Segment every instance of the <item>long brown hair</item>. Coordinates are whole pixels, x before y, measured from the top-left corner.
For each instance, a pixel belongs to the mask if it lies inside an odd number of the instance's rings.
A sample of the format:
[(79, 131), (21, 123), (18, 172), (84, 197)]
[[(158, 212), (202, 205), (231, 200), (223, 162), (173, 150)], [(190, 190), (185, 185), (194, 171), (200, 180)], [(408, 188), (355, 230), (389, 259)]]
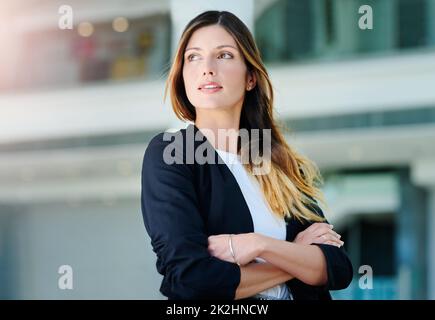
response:
[[(195, 121), (196, 117), (195, 107), (191, 104), (186, 94), (182, 73), (184, 62), (184, 51), (192, 34), (200, 28), (212, 25), (220, 25), (234, 38), (245, 61), (248, 71), (255, 74), (257, 80), (255, 88), (246, 92), (241, 114), (239, 129), (270, 129), (271, 137), (271, 155), (270, 172), (265, 175), (254, 175), (259, 183), (270, 209), (279, 217), (288, 218), (294, 217), (301, 221), (323, 221), (324, 219), (310, 209), (317, 200), (325, 204), (324, 198), (320, 188), (323, 180), (317, 167), (314, 163), (291, 148), (286, 142), (283, 133), (285, 127), (278, 124), (273, 115), (273, 100), (274, 96), (271, 82), (252, 34), (243, 22), (232, 13), (225, 11), (206, 11), (199, 15), (189, 22), (182, 34), (167, 80), (164, 94), (165, 100), (169, 88), (172, 107), (177, 117), (184, 121)], [(244, 166), (252, 174), (254, 165), (251, 161)]]

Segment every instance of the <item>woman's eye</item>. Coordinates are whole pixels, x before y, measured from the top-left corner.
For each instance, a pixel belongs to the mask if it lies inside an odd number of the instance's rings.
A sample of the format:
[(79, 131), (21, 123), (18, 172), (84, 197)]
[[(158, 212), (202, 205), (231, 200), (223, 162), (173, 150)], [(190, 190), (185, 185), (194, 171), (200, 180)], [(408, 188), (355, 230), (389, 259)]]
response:
[(193, 59), (192, 58), (197, 56), (194, 54), (192, 54), (188, 56), (187, 59), (188, 61), (192, 61)]
[[(225, 59), (231, 58), (234, 56), (231, 53), (225, 52), (223, 53), (218, 56), (219, 58), (222, 57)], [(198, 56), (196, 54), (192, 54), (187, 57), (188, 62), (189, 61), (192, 61), (197, 60)]]
[(232, 58), (232, 54), (225, 52), (220, 55), (221, 57), (225, 55), (230, 58)]

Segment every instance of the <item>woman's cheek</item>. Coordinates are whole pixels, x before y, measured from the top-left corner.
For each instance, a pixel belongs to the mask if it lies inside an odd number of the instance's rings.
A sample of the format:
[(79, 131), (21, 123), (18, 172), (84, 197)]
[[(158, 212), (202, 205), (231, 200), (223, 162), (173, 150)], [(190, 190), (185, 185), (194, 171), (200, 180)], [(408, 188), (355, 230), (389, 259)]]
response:
[(193, 79), (192, 81), (192, 77), (188, 74), (186, 73), (183, 80), (184, 80), (186, 91), (187, 94), (194, 94), (196, 92), (194, 86), (195, 85)]
[(245, 83), (245, 72), (246, 74), (245, 68), (241, 67), (237, 68), (233, 66), (233, 67), (226, 72), (227, 77), (226, 77), (230, 82), (231, 88), (237, 88), (237, 91), (241, 91), (239, 87), (244, 88)]

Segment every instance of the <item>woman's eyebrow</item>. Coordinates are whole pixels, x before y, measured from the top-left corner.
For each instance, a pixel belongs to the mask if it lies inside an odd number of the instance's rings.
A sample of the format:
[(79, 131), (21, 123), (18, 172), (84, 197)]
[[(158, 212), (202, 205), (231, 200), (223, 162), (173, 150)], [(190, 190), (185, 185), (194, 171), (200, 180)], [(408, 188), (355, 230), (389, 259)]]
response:
[[(226, 47), (230, 47), (236, 50), (238, 50), (237, 48), (231, 45), (220, 45), (216, 47), (216, 49), (220, 49)], [(202, 49), (198, 47), (190, 47), (192, 48), (188, 48), (184, 51), (187, 52), (189, 50), (196, 50), (201, 51)]]

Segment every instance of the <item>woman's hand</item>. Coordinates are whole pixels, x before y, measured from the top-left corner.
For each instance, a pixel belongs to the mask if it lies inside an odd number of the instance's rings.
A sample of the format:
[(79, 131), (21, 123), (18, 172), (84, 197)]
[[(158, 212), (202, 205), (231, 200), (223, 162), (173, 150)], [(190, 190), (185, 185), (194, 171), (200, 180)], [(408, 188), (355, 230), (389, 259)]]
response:
[(234, 263), (238, 263), (242, 266), (246, 265), (252, 261), (256, 258), (258, 254), (260, 249), (259, 245), (259, 239), (255, 233), (245, 233), (243, 234), (232, 235), (232, 246), (236, 261), (231, 254), (229, 243), (230, 234), (224, 234), (216, 235), (208, 237), (208, 250), (211, 255), (220, 259), (226, 261)]
[(340, 247), (345, 243), (339, 239), (342, 237), (339, 234), (332, 230), (333, 226), (329, 224), (325, 223), (315, 223), (303, 231), (297, 234), (296, 238), (295, 238), (294, 242), (300, 244), (310, 244), (314, 243), (321, 244), (327, 244), (334, 245)]

